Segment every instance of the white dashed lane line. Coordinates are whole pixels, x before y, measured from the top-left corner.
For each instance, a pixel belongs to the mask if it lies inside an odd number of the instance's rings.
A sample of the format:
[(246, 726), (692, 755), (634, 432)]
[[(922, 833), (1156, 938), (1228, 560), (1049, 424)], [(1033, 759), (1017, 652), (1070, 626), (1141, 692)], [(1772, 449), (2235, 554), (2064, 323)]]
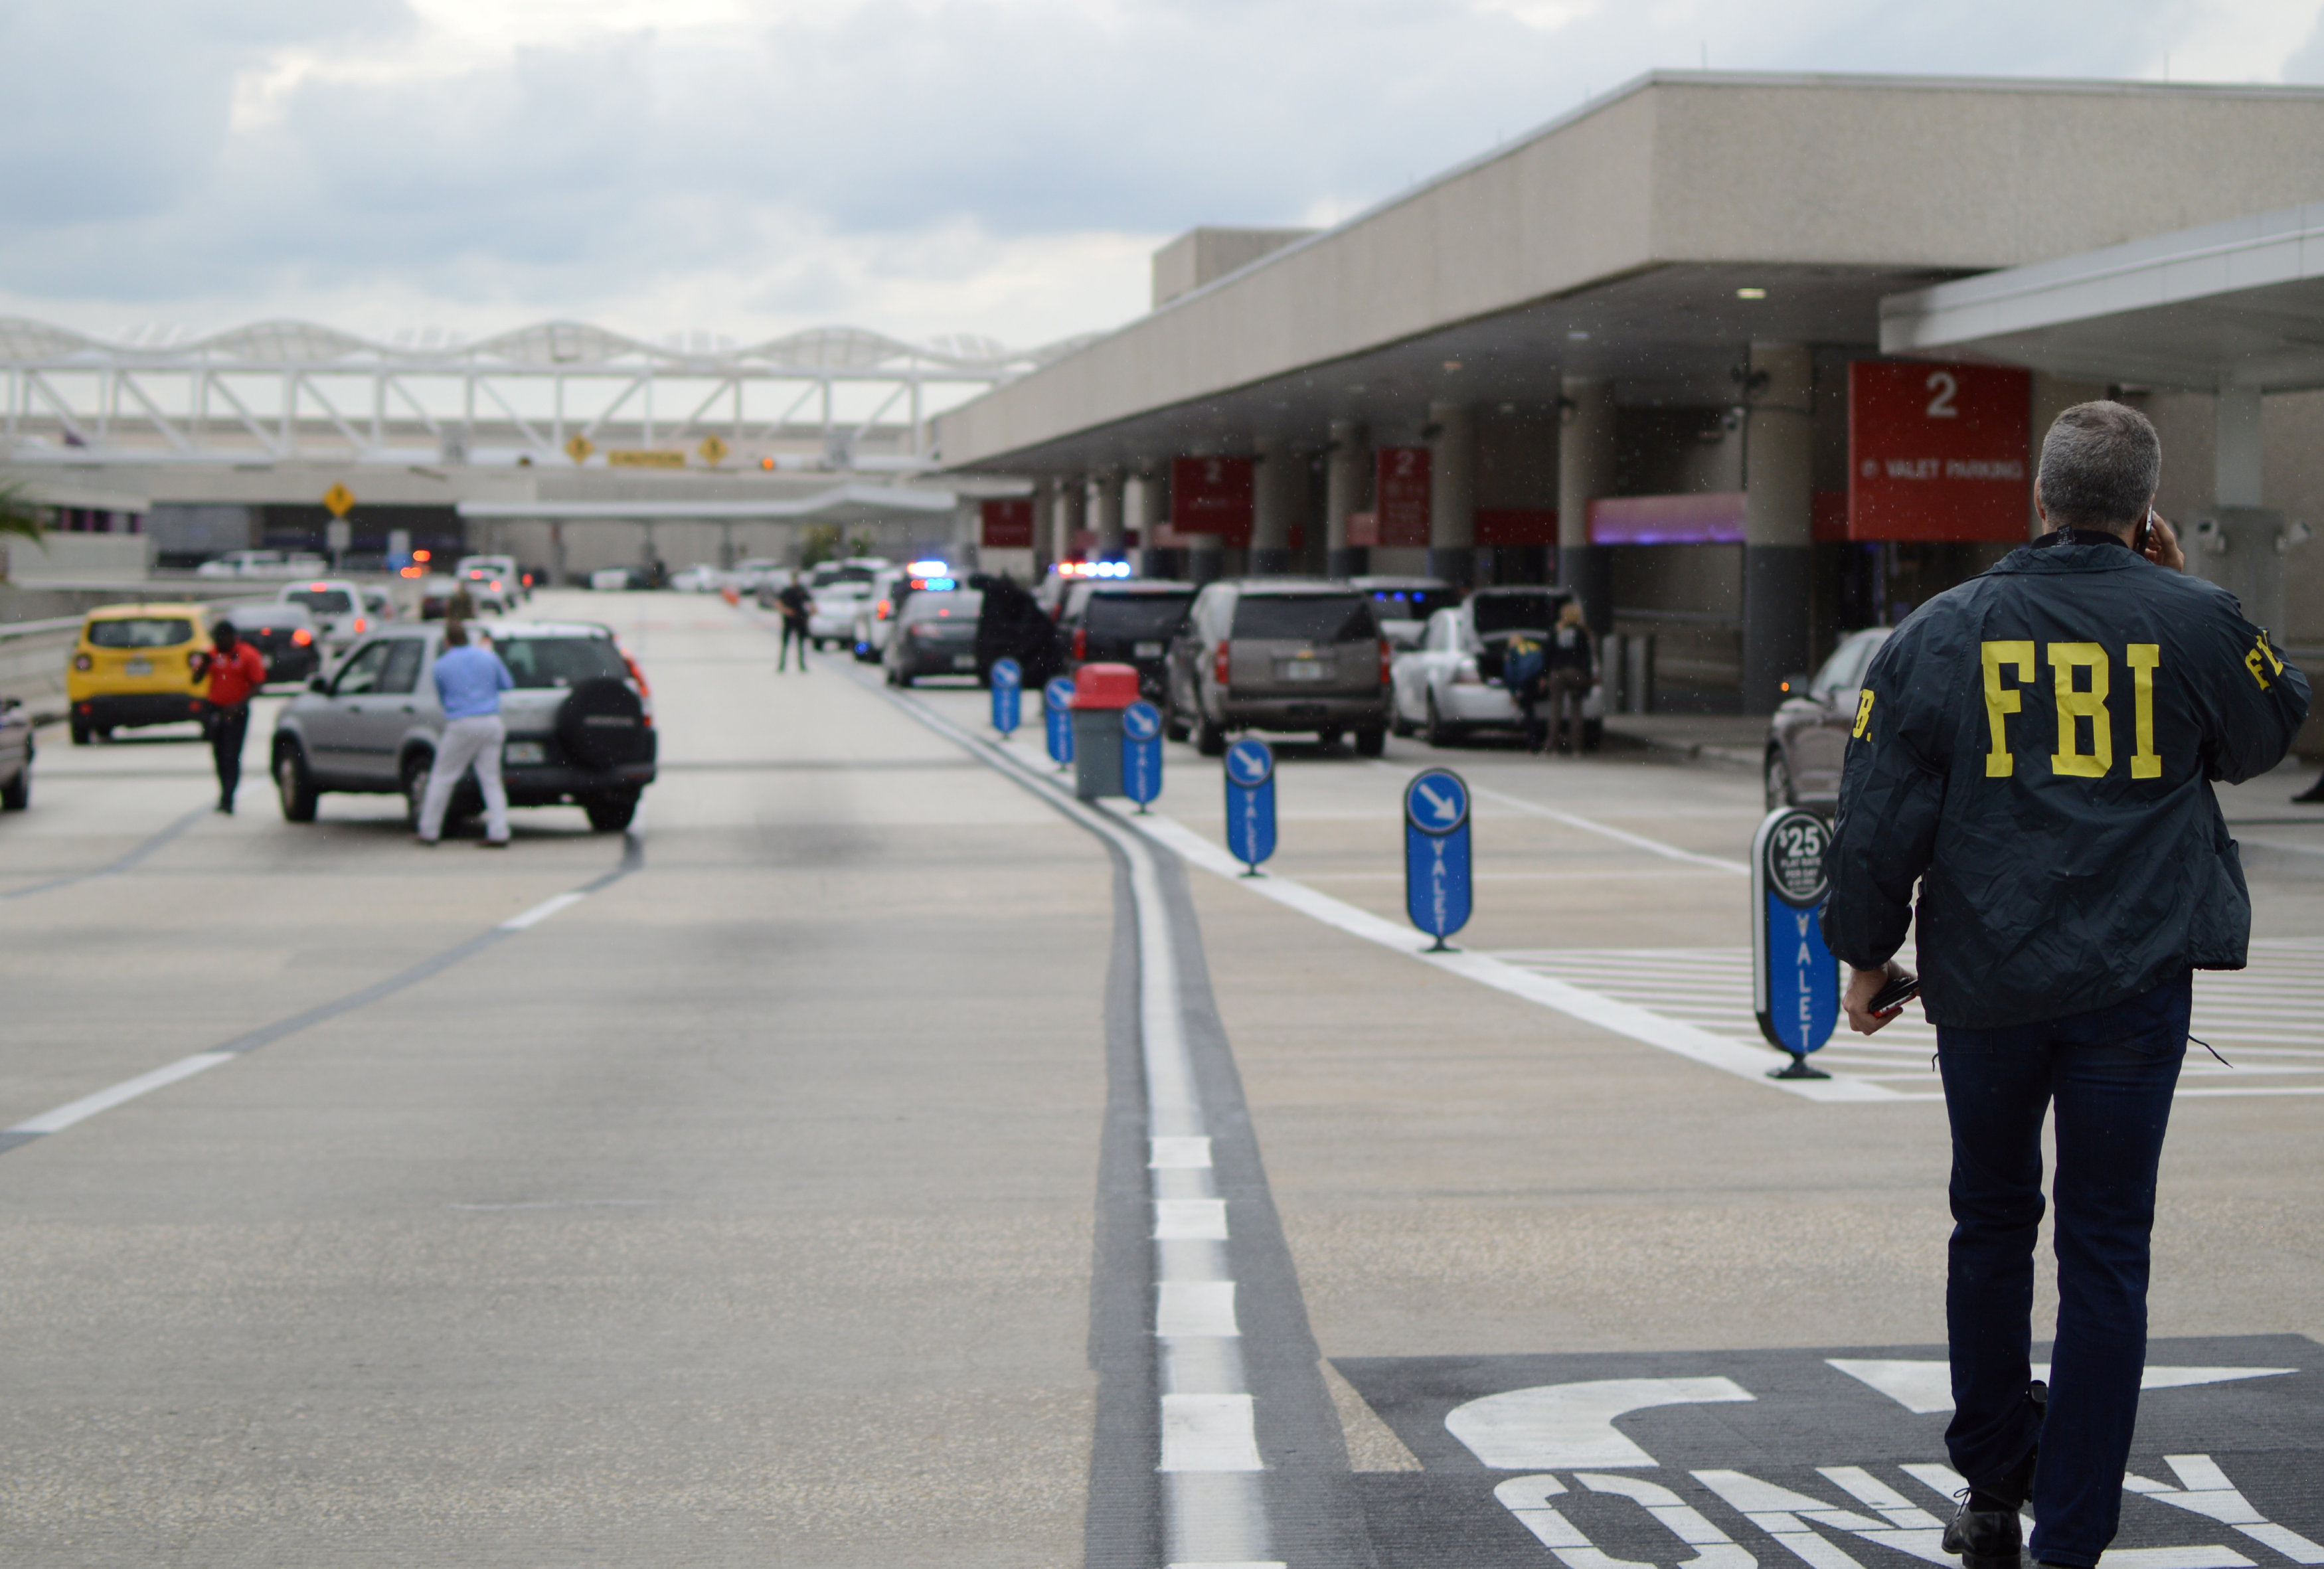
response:
[(424, 981), (577, 903), (642, 866), (642, 841), (634, 833), (625, 837), (623, 858), (616, 867), (575, 890), (565, 891), (399, 974), (340, 998), (255, 1029), (208, 1051), (197, 1053), (76, 1100), (0, 1131), (0, 1155), (247, 1054), (263, 1046), (355, 1010)]

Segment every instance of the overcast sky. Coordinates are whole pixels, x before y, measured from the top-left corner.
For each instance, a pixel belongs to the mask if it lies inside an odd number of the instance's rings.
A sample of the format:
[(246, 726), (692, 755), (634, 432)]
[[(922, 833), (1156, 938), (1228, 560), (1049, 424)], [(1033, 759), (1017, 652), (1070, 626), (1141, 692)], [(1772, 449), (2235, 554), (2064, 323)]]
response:
[(14, 68), (0, 103), (0, 309), (106, 333), (155, 321), (203, 329), (292, 315), (374, 334), (431, 325), (475, 334), (566, 316), (644, 335), (700, 328), (750, 339), (807, 325), (855, 324), (911, 337), (964, 331), (1025, 346), (1117, 324), (1144, 309), (1152, 248), (1193, 224), (1326, 224), (1654, 68), (2001, 74), (2220, 81), (2324, 81), (2319, 0), (15, 0), (0, 10), (0, 53)]

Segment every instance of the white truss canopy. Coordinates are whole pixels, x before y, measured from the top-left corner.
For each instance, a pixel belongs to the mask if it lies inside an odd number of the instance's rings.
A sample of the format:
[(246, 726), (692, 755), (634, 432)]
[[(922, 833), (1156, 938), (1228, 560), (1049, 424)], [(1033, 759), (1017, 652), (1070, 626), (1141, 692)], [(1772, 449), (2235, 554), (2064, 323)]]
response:
[(278, 461), (303, 457), (378, 463), (564, 460), (576, 436), (593, 447), (687, 445), (714, 435), (734, 450), (820, 435), (827, 457), (846, 466), (861, 442), (885, 441), (890, 464), (909, 466), (925, 459), (928, 393), (962, 397), (1018, 377), (1074, 349), (1082, 339), (1020, 352), (971, 336), (914, 344), (856, 328), (817, 328), (746, 345), (701, 331), (642, 339), (583, 322), (550, 321), (470, 341), (433, 331), (375, 341), (305, 321), (264, 321), (198, 337), (152, 328), (106, 339), (30, 319), (0, 318), (0, 369), (6, 376), (5, 455), (11, 461)]

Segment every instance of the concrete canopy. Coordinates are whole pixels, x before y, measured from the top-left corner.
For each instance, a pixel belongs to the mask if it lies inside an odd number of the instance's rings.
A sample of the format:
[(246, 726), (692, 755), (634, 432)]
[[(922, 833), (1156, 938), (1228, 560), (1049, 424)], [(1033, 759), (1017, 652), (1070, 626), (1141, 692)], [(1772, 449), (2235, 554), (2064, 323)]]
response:
[(1898, 295), (1881, 306), (1881, 347), (1889, 354), (1975, 353), (2074, 378), (2195, 391), (2237, 389), (2268, 392), (2324, 389), (2324, 205), (2310, 204), (2184, 230)]
[(1332, 419), (1417, 423), (1428, 401), (1550, 401), (1563, 376), (1611, 377), (1624, 403), (1723, 403), (1735, 398), (1729, 373), (1752, 340), (1876, 346), (1879, 297), (2118, 242), (2131, 235), (2282, 206), (2324, 192), (2324, 91), (2310, 88), (1656, 72), (1315, 236), (1285, 247), (939, 419), (940, 460), (952, 470), (1071, 474), (1199, 450), (1240, 450), (1268, 438), (1320, 445)]
[(846, 484), (805, 496), (756, 500), (514, 501), (469, 501), (457, 503), (460, 517), (480, 521), (530, 520), (572, 521), (596, 519), (626, 521), (802, 521), (846, 524), (886, 521), (899, 513), (945, 514), (954, 511), (957, 497), (950, 491)]

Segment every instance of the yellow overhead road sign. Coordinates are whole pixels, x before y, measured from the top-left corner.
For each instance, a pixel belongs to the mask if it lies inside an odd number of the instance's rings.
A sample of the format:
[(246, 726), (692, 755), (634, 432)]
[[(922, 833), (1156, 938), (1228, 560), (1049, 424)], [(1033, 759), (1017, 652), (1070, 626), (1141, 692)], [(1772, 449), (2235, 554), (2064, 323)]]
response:
[(616, 467), (668, 468), (683, 468), (686, 464), (685, 452), (675, 449), (609, 449), (606, 454), (607, 465)]
[(344, 517), (356, 503), (356, 497), (344, 483), (336, 483), (323, 494), (322, 503), (334, 517)]
[(727, 443), (716, 435), (713, 434), (706, 437), (699, 445), (696, 450), (706, 462), (714, 466), (722, 462), (731, 450)]
[(565, 443), (564, 449), (570, 458), (577, 465), (583, 464), (595, 449), (594, 444), (586, 436), (576, 433)]

